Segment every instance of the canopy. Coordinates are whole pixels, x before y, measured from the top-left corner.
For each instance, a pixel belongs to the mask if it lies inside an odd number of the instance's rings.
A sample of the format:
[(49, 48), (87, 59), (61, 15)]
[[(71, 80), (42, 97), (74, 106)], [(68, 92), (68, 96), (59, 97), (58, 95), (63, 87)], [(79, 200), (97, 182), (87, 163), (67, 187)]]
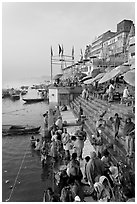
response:
[(93, 77), (93, 81), (97, 81), (103, 77), (106, 73), (102, 73), (98, 74), (94, 79)]
[(111, 79), (117, 76), (126, 72), (130, 70), (130, 66), (128, 65), (121, 65), (115, 68), (111, 71), (106, 73), (103, 77), (99, 82), (99, 83), (103, 83), (110, 80)]
[(84, 84), (91, 84), (93, 82), (94, 78), (90, 78), (92, 79), (89, 79), (85, 81), (84, 80)]
[(135, 69), (134, 69), (130, 71), (129, 71), (124, 74), (124, 80), (129, 84), (132, 86), (135, 86)]
[(87, 80), (92, 78), (92, 76), (90, 75), (88, 76), (87, 76), (83, 78), (82, 79), (80, 82), (83, 82)]
[(62, 77), (63, 74), (59, 74), (55, 75), (53, 79), (56, 80)]
[(107, 67), (105, 70), (105, 72), (109, 72), (111, 71), (116, 67)]

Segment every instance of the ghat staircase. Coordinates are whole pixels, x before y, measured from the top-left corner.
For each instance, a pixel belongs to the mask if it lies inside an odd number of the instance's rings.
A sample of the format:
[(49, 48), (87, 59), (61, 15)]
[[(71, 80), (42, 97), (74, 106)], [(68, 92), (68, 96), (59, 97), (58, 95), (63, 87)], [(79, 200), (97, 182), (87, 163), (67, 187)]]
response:
[[(105, 128), (102, 129), (102, 133), (104, 144), (108, 144), (108, 146), (113, 144), (113, 148), (109, 148), (109, 151), (114, 164), (115, 164), (121, 161), (128, 165), (134, 170), (135, 166), (135, 158), (130, 158), (126, 157), (126, 152), (125, 139), (123, 135), (122, 135), (124, 124), (125, 119), (130, 116), (131, 117), (133, 122), (135, 121), (135, 116), (132, 110), (131, 106), (128, 107), (123, 104), (114, 103), (110, 103), (106, 101), (90, 96), (88, 100), (83, 99), (81, 96), (78, 96), (70, 105), (75, 115), (78, 116), (79, 108), (80, 103), (82, 105), (81, 106), (87, 119), (88, 120), (85, 120), (86, 129), (89, 137), (90, 142), (92, 142), (92, 134), (96, 134), (96, 125), (95, 127), (96, 122), (99, 118), (100, 115), (105, 111), (106, 111), (106, 113), (103, 118), (106, 122)], [(118, 140), (114, 140), (114, 133), (112, 125), (109, 119), (110, 117), (114, 117), (115, 113), (118, 113), (120, 118), (122, 118), (120, 126), (119, 134), (120, 136)]]

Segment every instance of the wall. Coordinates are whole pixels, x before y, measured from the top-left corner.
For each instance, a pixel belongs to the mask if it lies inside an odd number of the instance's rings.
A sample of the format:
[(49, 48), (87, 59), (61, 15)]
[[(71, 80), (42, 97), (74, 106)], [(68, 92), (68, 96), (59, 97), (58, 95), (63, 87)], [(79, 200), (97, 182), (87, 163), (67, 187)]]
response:
[(56, 88), (49, 88), (49, 103), (52, 104), (58, 104), (58, 89)]

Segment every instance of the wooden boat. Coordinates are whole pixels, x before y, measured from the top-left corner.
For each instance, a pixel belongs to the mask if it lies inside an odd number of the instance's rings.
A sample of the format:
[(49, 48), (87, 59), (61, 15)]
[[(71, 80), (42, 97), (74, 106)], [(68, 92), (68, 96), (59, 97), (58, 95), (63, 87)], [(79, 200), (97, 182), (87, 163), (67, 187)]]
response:
[(11, 94), (11, 98), (14, 100), (19, 100), (20, 99), (20, 95), (16, 94)]
[(35, 134), (39, 133), (39, 131), (41, 127), (42, 126), (37, 127), (29, 126), (13, 125), (2, 125), (2, 134), (5, 135), (15, 135), (13, 134), (17, 135), (30, 134), (34, 133), (32, 134)]
[(39, 98), (31, 99), (27, 99), (23, 98), (23, 100), (27, 103), (34, 103), (44, 101), (44, 98)]

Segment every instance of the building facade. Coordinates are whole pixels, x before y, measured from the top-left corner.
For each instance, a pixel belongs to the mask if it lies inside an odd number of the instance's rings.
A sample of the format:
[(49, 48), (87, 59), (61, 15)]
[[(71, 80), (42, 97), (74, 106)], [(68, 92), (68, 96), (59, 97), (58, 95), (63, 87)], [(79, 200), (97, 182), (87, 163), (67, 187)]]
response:
[(114, 66), (118, 66), (118, 65), (127, 61), (128, 59), (128, 53), (126, 47), (127, 49), (127, 40), (132, 24), (133, 26), (133, 21), (128, 20), (124, 20), (118, 24), (117, 25), (117, 31), (113, 36), (108, 38), (108, 39), (103, 40), (102, 54), (102, 58), (106, 61), (110, 63), (108, 64), (113, 64)]

